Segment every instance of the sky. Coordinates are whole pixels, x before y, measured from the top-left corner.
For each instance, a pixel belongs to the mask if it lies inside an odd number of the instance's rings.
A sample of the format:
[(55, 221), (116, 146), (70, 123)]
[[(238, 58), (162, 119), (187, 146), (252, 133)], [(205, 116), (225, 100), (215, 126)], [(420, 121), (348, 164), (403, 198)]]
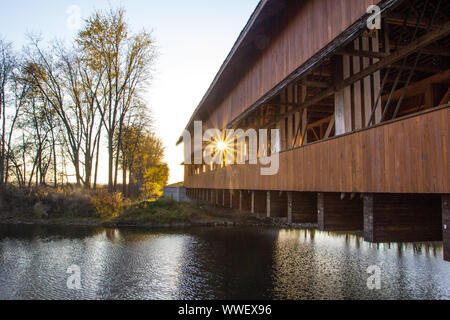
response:
[[(147, 103), (151, 107), (157, 133), (163, 141), (166, 148), (166, 157), (165, 161), (169, 163), (171, 174), (169, 183), (182, 182), (184, 172), (181, 164), (183, 160), (182, 146), (176, 147), (176, 143), (192, 114), (198, 105), (256, 6), (260, 0), (142, 0), (95, 0), (70, 1), (62, 0), (20, 0), (14, 1), (0, 0), (0, 36), (12, 43), (17, 51), (26, 44), (26, 33), (38, 33), (47, 41), (58, 39), (70, 42), (76, 34), (79, 26), (76, 18), (78, 14), (84, 20), (96, 9), (104, 9), (124, 7), (127, 13), (127, 19), (133, 31), (144, 30), (151, 31), (158, 50), (158, 57), (155, 63), (155, 70), (151, 86), (146, 97)], [(98, 178), (103, 182), (107, 182), (106, 162)], [(102, 162), (106, 160), (106, 148), (101, 158)]]

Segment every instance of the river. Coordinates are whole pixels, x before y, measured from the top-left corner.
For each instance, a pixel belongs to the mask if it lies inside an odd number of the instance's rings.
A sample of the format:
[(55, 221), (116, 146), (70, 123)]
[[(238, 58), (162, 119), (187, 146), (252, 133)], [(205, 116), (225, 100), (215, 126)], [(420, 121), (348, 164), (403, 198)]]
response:
[[(114, 229), (50, 226), (22, 226), (0, 225), (0, 299), (188, 299), (424, 299), (450, 299), (450, 263), (442, 261), (442, 243), (369, 244), (356, 234), (322, 232), (311, 230), (294, 230), (267, 228), (199, 228), (176, 231), (154, 231), (135, 229)], [(67, 273), (69, 266), (78, 265), (81, 290), (68, 289), (67, 281), (73, 274)]]

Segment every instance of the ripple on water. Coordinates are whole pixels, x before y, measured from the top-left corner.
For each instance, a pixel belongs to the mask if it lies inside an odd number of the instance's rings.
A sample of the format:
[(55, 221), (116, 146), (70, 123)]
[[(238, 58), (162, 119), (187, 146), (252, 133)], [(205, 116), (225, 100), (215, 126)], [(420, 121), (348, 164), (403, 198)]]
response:
[[(289, 230), (234, 228), (202, 228), (185, 231), (156, 232), (137, 230), (118, 230), (91, 228), (79, 228), (16, 226), (0, 226), (0, 299), (450, 299), (450, 264), (442, 260), (442, 247), (440, 243), (393, 244), (375, 245), (364, 242), (362, 238), (351, 234), (322, 232), (307, 230)], [(67, 268), (75, 264), (81, 268), (82, 291), (72, 291), (67, 288)], [(373, 265), (380, 266), (382, 289), (372, 291), (367, 288), (367, 268)]]

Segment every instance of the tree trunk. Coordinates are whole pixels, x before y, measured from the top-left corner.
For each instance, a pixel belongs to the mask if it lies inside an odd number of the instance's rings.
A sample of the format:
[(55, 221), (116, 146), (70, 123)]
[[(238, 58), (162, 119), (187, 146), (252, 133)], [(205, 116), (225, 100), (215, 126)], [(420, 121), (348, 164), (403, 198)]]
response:
[(108, 192), (111, 193), (113, 192), (113, 145), (113, 137), (112, 132), (111, 130), (108, 134), (108, 158), (109, 156), (108, 163)]
[(95, 167), (94, 182), (94, 186), (93, 187), (95, 191), (97, 189), (97, 185), (98, 169), (99, 157), (99, 153), (101, 137), (101, 127), (99, 132), (97, 145), (96, 162)]
[(126, 163), (123, 164), (122, 173), (123, 178), (122, 185), (122, 192), (125, 198), (126, 196), (127, 198), (127, 168)]
[(122, 149), (121, 146), (122, 127), (122, 123), (123, 121), (121, 118), (119, 126), (118, 140), (116, 156), (115, 163), (115, 169), (114, 186), (114, 190), (116, 193), (118, 175), (119, 157), (120, 150)]
[(52, 129), (51, 131), (52, 135), (52, 145), (53, 157), (54, 175), (54, 187), (56, 190), (57, 186), (57, 163), (56, 156), (57, 158), (56, 151), (56, 145), (53, 128)]
[(0, 118), (2, 121), (1, 143), (0, 164), (0, 187), (3, 187), (4, 183), (5, 175), (4, 176), (5, 170), (5, 131), (6, 123), (5, 104), (6, 104), (4, 96), (4, 92), (1, 92), (1, 103)]
[(129, 167), (129, 171), (128, 169), (129, 173), (128, 186), (128, 192), (127, 190), (128, 196), (130, 196), (132, 195), (132, 190), (131, 190), (133, 182), (132, 181), (132, 168), (130, 163)]
[(81, 178), (79, 164), (79, 155), (78, 151), (75, 151), (74, 156), (75, 162), (74, 166), (75, 165), (76, 183), (77, 187), (81, 186)]

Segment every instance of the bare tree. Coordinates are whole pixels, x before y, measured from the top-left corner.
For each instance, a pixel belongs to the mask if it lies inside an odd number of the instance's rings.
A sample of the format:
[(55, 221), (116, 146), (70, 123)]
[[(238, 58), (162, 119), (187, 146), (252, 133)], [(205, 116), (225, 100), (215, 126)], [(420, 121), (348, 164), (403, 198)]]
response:
[(0, 38), (0, 111), (1, 129), (1, 133), (0, 168), (0, 187), (4, 185), (5, 181), (6, 165), (7, 152), (6, 145), (6, 130), (7, 132), (6, 123), (6, 109), (8, 101), (7, 96), (8, 87), (9, 83), (13, 76), (13, 72), (16, 64), (15, 58), (13, 57), (11, 44), (4, 41)]
[(117, 180), (118, 158), (117, 147), (114, 143), (115, 133), (119, 130), (119, 141), (125, 118), (132, 106), (133, 99), (148, 82), (150, 78), (150, 70), (154, 57), (154, 47), (149, 33), (143, 31), (135, 35), (130, 36), (127, 24), (124, 17), (125, 13), (124, 9), (106, 11), (106, 13), (98, 11), (89, 18), (85, 27), (79, 34), (77, 42), (84, 52), (86, 57), (90, 57), (91, 64), (99, 69), (104, 67), (105, 74), (101, 89), (101, 94), (105, 99), (99, 103), (101, 116), (107, 136), (108, 142), (108, 188), (110, 192), (114, 190), (114, 185)]
[(78, 96), (73, 94), (73, 90), (78, 91), (77, 84), (74, 78), (72, 82), (67, 83), (66, 80), (74, 74), (73, 66), (67, 69), (63, 59), (63, 50), (57, 46), (54, 47), (51, 53), (46, 52), (41, 48), (39, 39), (30, 36), (31, 45), (26, 52), (28, 60), (27, 67), (27, 71), (36, 86), (48, 104), (56, 114), (61, 121), (68, 146), (70, 160), (74, 166), (77, 185), (81, 185), (82, 178), (80, 168), (80, 152), (82, 141), (82, 137), (80, 129), (80, 115), (76, 100)]

